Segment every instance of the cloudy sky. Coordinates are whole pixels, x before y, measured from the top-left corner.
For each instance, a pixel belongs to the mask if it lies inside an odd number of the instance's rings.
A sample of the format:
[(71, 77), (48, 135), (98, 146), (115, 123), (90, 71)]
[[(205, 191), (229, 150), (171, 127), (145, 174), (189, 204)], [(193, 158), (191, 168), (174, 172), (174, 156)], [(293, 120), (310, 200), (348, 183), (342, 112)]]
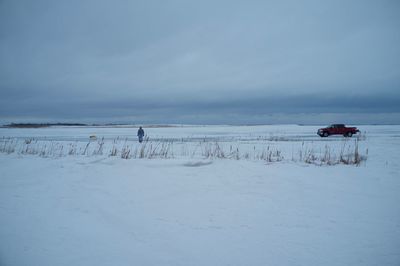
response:
[(61, 1), (47, 0), (0, 0), (0, 122), (92, 122), (242, 124), (287, 123), (400, 123), (400, 1), (394, 0), (273, 1), (163, 0), (130, 1), (78, 0)]

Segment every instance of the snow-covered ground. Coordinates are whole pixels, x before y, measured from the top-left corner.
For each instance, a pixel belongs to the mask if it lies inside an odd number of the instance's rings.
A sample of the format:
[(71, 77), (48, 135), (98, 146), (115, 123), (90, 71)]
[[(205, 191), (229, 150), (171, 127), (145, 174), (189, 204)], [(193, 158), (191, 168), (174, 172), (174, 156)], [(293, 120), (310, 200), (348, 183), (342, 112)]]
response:
[[(277, 265), (400, 265), (400, 126), (358, 126), (364, 135), (358, 141), (337, 137), (321, 138), (316, 135), (317, 126), (228, 126), (144, 128), (149, 138), (147, 152), (157, 149), (164, 152), (153, 156), (132, 156), (144, 146), (136, 142), (136, 128), (123, 127), (81, 128), (57, 127), (37, 129), (0, 129), (0, 185), (0, 265)], [(364, 160), (358, 165), (307, 163), (302, 157), (312, 154), (320, 157), (328, 152), (334, 157), (352, 153), (356, 144)], [(260, 156), (263, 151), (280, 151), (281, 159)], [(131, 151), (127, 160), (120, 157), (125, 146)], [(216, 144), (223, 152), (223, 156), (216, 156)], [(98, 140), (90, 142), (89, 135), (96, 135)], [(110, 156), (114, 146), (117, 150), (116, 156)], [(104, 146), (99, 153), (99, 145), (104, 142)]]

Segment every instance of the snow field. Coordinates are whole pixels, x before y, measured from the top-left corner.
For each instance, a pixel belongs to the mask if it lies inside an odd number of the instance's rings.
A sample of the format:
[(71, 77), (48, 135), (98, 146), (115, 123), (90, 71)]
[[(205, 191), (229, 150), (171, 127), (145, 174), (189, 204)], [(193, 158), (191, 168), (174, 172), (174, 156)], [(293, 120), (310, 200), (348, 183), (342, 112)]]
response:
[[(195, 133), (202, 130), (209, 132), (226, 151), (230, 145), (239, 145), (241, 150), (265, 143), (282, 151), (286, 158), (274, 164), (265, 160), (205, 158), (200, 153), (192, 157), (177, 153), (169, 160), (159, 158), (122, 160), (120, 156), (94, 155), (33, 156), (19, 152), (0, 153), (0, 265), (312, 265), (400, 265), (400, 214), (398, 202), (400, 202), (400, 154), (398, 150), (400, 139), (400, 126), (367, 127), (366, 138), (359, 141), (361, 151), (368, 148), (368, 160), (357, 167), (347, 165), (323, 166), (292, 160), (288, 154), (302, 146), (323, 147), (327, 145), (336, 150), (341, 150), (343, 138), (322, 139), (312, 136), (314, 128), (290, 126), (277, 133), (278, 127), (240, 127), (237, 134), (234, 127), (180, 128), (181, 136), (197, 137)], [(5, 139), (12, 137), (21, 144), (31, 136), (39, 143), (44, 136), (52, 142), (87, 144), (87, 139), (81, 141), (73, 138), (90, 134), (97, 129), (62, 129), (64, 135), (49, 136), (60, 129), (17, 131), (1, 131)], [(109, 145), (118, 136), (124, 137), (120, 129), (102, 129), (108, 134), (104, 139)], [(179, 129), (160, 129), (160, 136), (171, 138)], [(181, 141), (188, 149), (197, 145), (197, 141)], [(148, 136), (154, 136), (158, 129), (148, 130)], [(265, 136), (264, 140), (255, 139), (256, 135)], [(259, 132), (248, 135), (255, 130), (265, 131), (264, 135)], [(266, 140), (272, 136), (281, 140)], [(179, 151), (179, 145), (174, 144), (174, 150)]]

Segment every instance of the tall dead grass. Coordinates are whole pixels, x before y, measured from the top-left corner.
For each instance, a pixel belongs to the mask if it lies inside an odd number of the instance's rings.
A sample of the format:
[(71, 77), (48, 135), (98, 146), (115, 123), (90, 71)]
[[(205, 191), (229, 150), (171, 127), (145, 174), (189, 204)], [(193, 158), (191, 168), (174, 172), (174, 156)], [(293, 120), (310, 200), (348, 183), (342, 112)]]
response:
[[(37, 140), (33, 138), (22, 140), (11, 138), (2, 138), (0, 141), (0, 152), (8, 154), (16, 153), (23, 155), (37, 155), (43, 157), (88, 156), (102, 156), (119, 157), (123, 159), (156, 159), (189, 158), (220, 159), (263, 161), (269, 163), (285, 161), (285, 158), (288, 158), (277, 145), (261, 144), (255, 145), (251, 148), (244, 148), (239, 144), (225, 143), (200, 141), (196, 144), (185, 142), (178, 143), (179, 148), (175, 148), (175, 142), (172, 140), (162, 140), (152, 141), (147, 137), (141, 144), (130, 140), (117, 138), (108, 142), (101, 138), (100, 140), (84, 142), (72, 142)], [(297, 162), (316, 165), (359, 165), (366, 161), (368, 156), (368, 149), (362, 154), (359, 149), (359, 139), (357, 138), (352, 141), (346, 139), (338, 149), (327, 144), (322, 148), (318, 148), (304, 142), (292, 154), (291, 159), (287, 159), (287, 161)]]

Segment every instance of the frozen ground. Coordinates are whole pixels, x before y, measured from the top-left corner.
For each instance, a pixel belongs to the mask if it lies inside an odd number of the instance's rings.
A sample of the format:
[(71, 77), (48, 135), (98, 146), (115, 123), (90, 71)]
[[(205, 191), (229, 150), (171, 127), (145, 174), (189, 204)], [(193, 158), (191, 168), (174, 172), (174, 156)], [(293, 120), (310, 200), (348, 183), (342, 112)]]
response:
[[(364, 135), (359, 141), (359, 151), (368, 158), (359, 165), (322, 165), (310, 164), (300, 160), (299, 152), (325, 153), (327, 146), (334, 156), (342, 150), (351, 151), (355, 139), (345, 140), (341, 137), (320, 138), (314, 134), (318, 127), (304, 126), (268, 126), (246, 127), (212, 126), (201, 127), (145, 128), (152, 145), (170, 144), (167, 158), (155, 157), (151, 159), (120, 159), (121, 148), (128, 147), (133, 151), (141, 148), (135, 141), (136, 128), (55, 128), (33, 129), (0, 129), (1, 144), (14, 145), (15, 151), (8, 153), (0, 153), (0, 265), (254, 265), (400, 265), (400, 126), (359, 126)], [(281, 151), (283, 158), (277, 162), (256, 158), (265, 149)], [(224, 159), (213, 156), (205, 158), (203, 152), (216, 143), (225, 151)], [(90, 135), (105, 139), (103, 153), (96, 153), (99, 142), (87, 142)], [(229, 157), (231, 150), (240, 150), (239, 161), (235, 156)], [(109, 156), (114, 144), (118, 149), (118, 156)], [(69, 154), (72, 145), (76, 145), (75, 153)], [(47, 154), (34, 153), (35, 149)], [(83, 150), (89, 144), (88, 151)]]

